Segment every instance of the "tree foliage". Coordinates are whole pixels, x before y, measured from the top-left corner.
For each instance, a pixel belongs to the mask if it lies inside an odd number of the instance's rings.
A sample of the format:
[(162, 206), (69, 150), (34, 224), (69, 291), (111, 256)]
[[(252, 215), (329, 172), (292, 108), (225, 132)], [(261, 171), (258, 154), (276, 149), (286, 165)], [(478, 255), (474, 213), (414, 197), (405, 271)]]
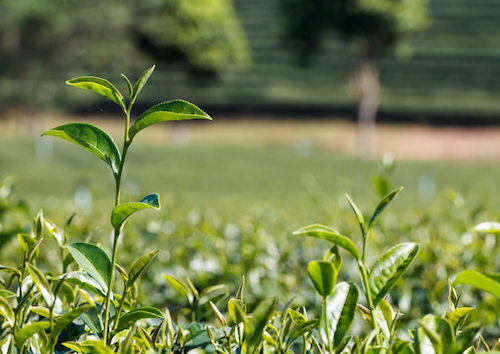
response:
[(360, 64), (353, 87), (353, 91), (358, 97), (358, 138), (359, 150), (361, 154), (372, 156), (375, 152), (375, 124), (378, 105), (379, 77), (376, 60), (382, 50), (395, 45), (400, 39), (413, 32), (425, 28), (428, 18), (427, 0), (280, 0), (285, 17), (287, 41), (296, 47), (299, 59), (304, 64), (318, 51), (328, 32), (336, 33), (342, 38), (349, 41), (357, 41), (361, 43)]
[(27, 101), (41, 103), (50, 102), (55, 95), (55, 85), (50, 82), (59, 82), (63, 78), (90, 71), (118, 75), (122, 72), (140, 73), (141, 68), (152, 63), (177, 65), (195, 76), (206, 74), (212, 76), (228, 68), (246, 66), (250, 60), (249, 48), (243, 31), (230, 0), (111, 0), (107, 1), (89, 0), (4, 0), (0, 4), (0, 94), (21, 103)]
[(424, 29), (428, 22), (429, 15), (427, 5), (427, 0), (279, 0), (285, 17), (285, 31), (288, 42), (299, 47), (302, 59), (306, 59), (319, 49), (328, 32), (337, 33), (343, 40), (361, 40), (366, 44), (366, 48), (377, 51), (382, 48), (391, 46), (410, 33)]

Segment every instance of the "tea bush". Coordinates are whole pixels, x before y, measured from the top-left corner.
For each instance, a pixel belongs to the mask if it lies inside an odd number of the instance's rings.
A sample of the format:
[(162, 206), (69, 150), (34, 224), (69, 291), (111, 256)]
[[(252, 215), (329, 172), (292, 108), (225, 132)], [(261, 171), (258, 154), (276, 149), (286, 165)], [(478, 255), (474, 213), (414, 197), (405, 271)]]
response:
[[(159, 195), (149, 194), (138, 202), (122, 203), (122, 180), (125, 158), (135, 135), (150, 125), (166, 121), (211, 118), (195, 105), (181, 100), (162, 102), (143, 113), (131, 124), (131, 112), (138, 95), (154, 71), (153, 66), (133, 85), (124, 75), (129, 91), (128, 104), (120, 92), (107, 80), (90, 76), (69, 80), (68, 84), (98, 93), (118, 104), (125, 116), (123, 148), (119, 150), (112, 137), (98, 127), (85, 123), (69, 123), (46, 131), (43, 135), (60, 137), (83, 147), (99, 157), (110, 167), (115, 184), (115, 205), (109, 215), (113, 231), (111, 238), (111, 257), (105, 252), (107, 239), (94, 239), (94, 232), (85, 224), (78, 224), (73, 214), (63, 227), (58, 227), (39, 211), (28, 232), (19, 232), (17, 240), (7, 240), (4, 247), (9, 253), (0, 269), (4, 275), (0, 292), (0, 350), (4, 353), (43, 353), (64, 352), (87, 353), (185, 353), (189, 352), (228, 353), (458, 353), (474, 353), (482, 347), (493, 354), (499, 347), (490, 340), (498, 335), (496, 327), (484, 328), (498, 320), (496, 299), (486, 297), (474, 309), (472, 296), (458, 295), (455, 285), (468, 284), (500, 297), (500, 276), (489, 273), (496, 268), (496, 235), (485, 243), (480, 237), (500, 234), (500, 225), (494, 222), (482, 223), (474, 227), (474, 217), (482, 213), (481, 208), (470, 214), (451, 206), (463, 203), (463, 197), (451, 191), (428, 209), (400, 220), (386, 208), (403, 188), (389, 193), (380, 201), (372, 214), (365, 214), (346, 194), (346, 208), (332, 207), (310, 184), (311, 202), (305, 209), (308, 218), (327, 224), (336, 224), (341, 232), (329, 226), (314, 224), (299, 228), (292, 215), (282, 215), (270, 206), (252, 210), (235, 222), (213, 211), (183, 213), (169, 203), (166, 220), (146, 214), (147, 222), (126, 223), (139, 210), (160, 209)], [(8, 213), (0, 216), (12, 235), (23, 228), (25, 217), (11, 216), (23, 209), (21, 203), (5, 200)], [(374, 184), (381, 195), (390, 190), (390, 171), (382, 169)], [(0, 197), (9, 197), (11, 183), (7, 178), (0, 189)], [(160, 253), (155, 245), (164, 245), (168, 252)], [(378, 222), (382, 212), (387, 218), (385, 222)], [(457, 275), (454, 284), (447, 279)]]

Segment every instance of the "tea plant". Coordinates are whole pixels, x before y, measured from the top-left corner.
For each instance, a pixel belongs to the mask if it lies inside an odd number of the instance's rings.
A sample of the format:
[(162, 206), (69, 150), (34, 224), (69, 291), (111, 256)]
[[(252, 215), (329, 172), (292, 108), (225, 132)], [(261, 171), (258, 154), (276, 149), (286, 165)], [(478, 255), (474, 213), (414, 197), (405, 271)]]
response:
[[(41, 135), (60, 137), (83, 147), (99, 157), (111, 168), (115, 182), (115, 206), (111, 213), (111, 223), (114, 229), (113, 248), (111, 259), (99, 246), (84, 242), (77, 242), (66, 246), (66, 233), (59, 232), (54, 224), (47, 220), (40, 213), (35, 221), (30, 235), (20, 235), (21, 244), (26, 253), (21, 268), (2, 267), (2, 270), (11, 273), (18, 278), (20, 286), (17, 297), (17, 306), (13, 308), (5, 298), (1, 299), (4, 318), (4, 328), (10, 328), (11, 332), (4, 338), (15, 338), (15, 346), (18, 352), (23, 352), (38, 345), (41, 352), (53, 352), (59, 339), (59, 335), (79, 317), (85, 322), (95, 337), (102, 338), (102, 346), (110, 345), (116, 334), (141, 318), (163, 318), (163, 314), (156, 308), (132, 308), (133, 300), (132, 292), (137, 280), (160, 250), (154, 251), (143, 255), (134, 263), (128, 272), (116, 263), (118, 239), (127, 219), (135, 212), (146, 209), (160, 209), (158, 194), (149, 194), (139, 202), (121, 203), (120, 198), (122, 176), (127, 152), (135, 137), (141, 130), (160, 122), (193, 119), (211, 119), (206, 113), (191, 103), (181, 100), (175, 100), (159, 103), (143, 113), (131, 124), (131, 112), (139, 94), (154, 71), (155, 65), (144, 72), (135, 85), (123, 74), (129, 90), (129, 99), (128, 103), (114, 85), (105, 79), (87, 76), (69, 80), (67, 84), (89, 90), (102, 95), (117, 103), (125, 115), (125, 127), (123, 147), (121, 152), (112, 138), (105, 132), (96, 126), (85, 123), (71, 123), (59, 126), (47, 131)], [(42, 224), (46, 226), (60, 246), (64, 274), (56, 278), (45, 275), (36, 268), (34, 261), (38, 247), (42, 240), (41, 236)], [(113, 293), (115, 268), (117, 268), (124, 279), (123, 294), (119, 296)], [(58, 296), (65, 289), (73, 294), (68, 302), (62, 303)], [(84, 271), (66, 272), (69, 264), (74, 260)], [(35, 313), (49, 319), (26, 325)], [(77, 284), (78, 291), (83, 298), (76, 297), (75, 289), (67, 289), (66, 283)], [(42, 298), (46, 307), (36, 313), (32, 308), (35, 304), (39, 304)], [(83, 289), (89, 290), (100, 295), (96, 303)], [(82, 333), (78, 334), (68, 339), (77, 339)], [(14, 342), (10, 339), (8, 346), (12, 347)], [(54, 287), (50, 285), (51, 280), (55, 281)], [(39, 292), (34, 292), (35, 284)], [(132, 300), (126, 301), (127, 295)], [(43, 334), (47, 329), (49, 334)], [(81, 306), (82, 301), (87, 303)]]
[(7, 174), (0, 179), (0, 248), (7, 244), (10, 239), (17, 234), (22, 231), (23, 225), (27, 220), (28, 206), (21, 200), (16, 199), (12, 194), (17, 182), (17, 177), (11, 174)]
[[(110, 354), (161, 353), (185, 354), (193, 351), (224, 354), (296, 353), (347, 354), (472, 354), (482, 345), (492, 354), (499, 349), (499, 344), (490, 349), (482, 336), (483, 324), (467, 322), (473, 307), (462, 307), (454, 287), (449, 283), (448, 299), (450, 310), (438, 316), (429, 314), (406, 329), (400, 318), (404, 315), (390, 302), (389, 293), (410, 267), (419, 253), (421, 245), (411, 242), (399, 243), (387, 251), (370, 266), (367, 259), (378, 251), (369, 245), (374, 229), (382, 213), (403, 188), (397, 189), (382, 199), (368, 221), (350, 197), (345, 195), (355, 215), (360, 234), (361, 250), (354, 241), (356, 237), (348, 237), (329, 226), (315, 224), (303, 227), (294, 232), (294, 236), (308, 236), (331, 242), (322, 259), (309, 262), (307, 272), (321, 301), (320, 310), (294, 307), (294, 297), (281, 307), (277, 297), (266, 297), (255, 306), (246, 299), (245, 276), (233, 297), (225, 284), (198, 289), (189, 278), (164, 275), (165, 281), (185, 299), (169, 309), (142, 307), (138, 298), (138, 281), (160, 250), (147, 253), (138, 258), (128, 270), (117, 263), (119, 238), (129, 217), (137, 211), (160, 208), (159, 194), (150, 194), (137, 202), (121, 203), (121, 183), (127, 151), (137, 133), (155, 123), (189, 119), (212, 119), (194, 104), (179, 100), (159, 103), (144, 112), (131, 124), (132, 109), (140, 92), (154, 71), (154, 66), (144, 72), (134, 86), (124, 75), (129, 91), (129, 101), (107, 80), (94, 77), (79, 77), (66, 83), (103, 95), (118, 104), (125, 116), (123, 148), (119, 150), (113, 139), (98, 127), (85, 123), (69, 123), (47, 131), (42, 135), (60, 137), (83, 147), (99, 157), (111, 168), (115, 183), (115, 206), (111, 212), (110, 219), (113, 230), (111, 258), (99, 245), (89, 243), (91, 235), (83, 242), (68, 243), (73, 214), (62, 231), (40, 211), (34, 220), (30, 233), (17, 235), (23, 253), (21, 264), (17, 267), (2, 265), (0, 271), (8, 276), (0, 292), (0, 352), (43, 354), (61, 352)], [(60, 273), (41, 271), (36, 264), (45, 233), (56, 241)], [(500, 276), (467, 271), (459, 274), (454, 284), (469, 283), (500, 296)], [(341, 248), (353, 258), (359, 274), (359, 283), (344, 281), (337, 282), (343, 262)], [(351, 329), (357, 312), (367, 321), (371, 330), (353, 334)], [(123, 281), (120, 295), (116, 294), (115, 267)], [(475, 229), (497, 233), (497, 224), (489, 223)], [(388, 188), (388, 182), (379, 192)], [(79, 269), (73, 270), (75, 262)]]

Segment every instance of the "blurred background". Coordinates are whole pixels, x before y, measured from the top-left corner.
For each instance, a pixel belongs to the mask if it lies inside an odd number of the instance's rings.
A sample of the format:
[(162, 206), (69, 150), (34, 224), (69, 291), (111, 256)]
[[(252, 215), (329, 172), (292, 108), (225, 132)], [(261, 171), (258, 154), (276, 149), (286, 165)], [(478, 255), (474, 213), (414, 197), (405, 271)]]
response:
[[(152, 104), (180, 97), (196, 103), (215, 119), (211, 122), (163, 124), (141, 134), (130, 151), (124, 186), (124, 201), (134, 201), (151, 192), (161, 193), (162, 212), (141, 214), (126, 226), (119, 262), (129, 267), (142, 251), (163, 248), (143, 284), (150, 304), (170, 304), (180, 299), (161, 277), (162, 272), (190, 277), (199, 288), (223, 282), (234, 288), (245, 274), (250, 285), (250, 302), (274, 293), (284, 300), (298, 293), (297, 305), (318, 302), (305, 270), (308, 261), (322, 256), (327, 245), (315, 240), (296, 239), (290, 234), (299, 227), (316, 222), (334, 226), (360, 244), (359, 230), (343, 194), (348, 192), (368, 218), (382, 196), (402, 185), (406, 187), (373, 231), (371, 262), (397, 241), (420, 241), (423, 249), (406, 282), (399, 282), (392, 299), (411, 320), (430, 310), (439, 315), (446, 307), (447, 279), (464, 269), (498, 271), (498, 235), (484, 235), (471, 229), (480, 222), (500, 219), (498, 153), (500, 146), (500, 33), (498, 26), (500, 2), (491, 0), (159, 0), (64, 0), (1, 0), (0, 5), (0, 172), (4, 176), (0, 188), (0, 253), (4, 264), (13, 265), (21, 254), (15, 234), (28, 231), (39, 208), (61, 227), (76, 212), (69, 241), (80, 241), (93, 231), (93, 239), (109, 251), (109, 211), (113, 206), (113, 181), (105, 166), (92, 155), (67, 142), (39, 137), (44, 130), (71, 121), (85, 121), (102, 127), (121, 145), (123, 124), (118, 105), (91, 93), (64, 85), (64, 80), (85, 75), (105, 77), (124, 93), (127, 89), (122, 72), (134, 81), (153, 63), (158, 67), (139, 98), (133, 113), (135, 117)], [(463, 302), (472, 304), (474, 295), (482, 298), (477, 314), (496, 325), (498, 302), (487, 294), (467, 291)], [(44, 269), (49, 269), (58, 255), (50, 251), (53, 240), (46, 236)], [(357, 278), (346, 269), (343, 279)]]

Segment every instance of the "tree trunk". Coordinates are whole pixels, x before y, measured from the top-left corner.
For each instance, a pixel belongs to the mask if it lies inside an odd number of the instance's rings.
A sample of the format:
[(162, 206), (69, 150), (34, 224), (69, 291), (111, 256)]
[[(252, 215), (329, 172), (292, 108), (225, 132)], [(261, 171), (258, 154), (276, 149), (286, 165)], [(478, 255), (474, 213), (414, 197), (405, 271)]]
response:
[(375, 141), (376, 133), (376, 115), (378, 107), (379, 81), (378, 69), (376, 62), (376, 55), (374, 50), (368, 49), (362, 60), (358, 76), (358, 91), (359, 95), (358, 118), (358, 141), (359, 153), (361, 156), (374, 157), (376, 150), (376, 145)]

